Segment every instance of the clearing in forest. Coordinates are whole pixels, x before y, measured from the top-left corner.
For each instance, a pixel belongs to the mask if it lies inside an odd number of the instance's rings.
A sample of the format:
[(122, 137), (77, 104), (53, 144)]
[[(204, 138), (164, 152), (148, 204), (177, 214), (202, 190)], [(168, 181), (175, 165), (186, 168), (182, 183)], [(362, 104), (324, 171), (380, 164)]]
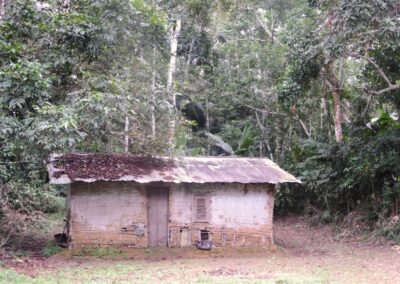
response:
[(209, 252), (190, 249), (172, 249), (156, 250), (146, 249), (122, 250), (112, 249), (77, 251), (72, 254), (68, 251), (46, 259), (41, 257), (23, 257), (17, 260), (4, 260), (0, 270), (0, 283), (172, 283), (396, 283), (400, 283), (400, 252), (396, 246), (383, 245), (375, 246), (370, 243), (357, 241), (347, 242), (335, 242), (331, 226), (310, 227), (306, 222), (294, 217), (276, 221), (275, 232), (276, 247), (268, 250), (256, 250), (248, 248), (226, 249), (215, 249)]

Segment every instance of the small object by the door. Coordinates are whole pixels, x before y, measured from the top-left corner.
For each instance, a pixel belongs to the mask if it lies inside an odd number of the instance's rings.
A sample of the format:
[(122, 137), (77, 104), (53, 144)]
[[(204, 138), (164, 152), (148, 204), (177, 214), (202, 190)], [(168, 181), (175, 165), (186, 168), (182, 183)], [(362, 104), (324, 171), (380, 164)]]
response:
[(67, 223), (65, 225), (62, 233), (55, 234), (54, 237), (56, 241), (60, 246), (65, 248), (66, 247), (68, 246), (68, 233), (67, 235), (68, 220), (63, 220)]
[(67, 234), (65, 233), (59, 233), (54, 235), (55, 240), (59, 243), (66, 243), (68, 239)]
[(198, 249), (205, 250), (211, 250), (212, 246), (212, 241), (208, 240), (200, 240), (202, 241), (197, 241), (196, 246)]

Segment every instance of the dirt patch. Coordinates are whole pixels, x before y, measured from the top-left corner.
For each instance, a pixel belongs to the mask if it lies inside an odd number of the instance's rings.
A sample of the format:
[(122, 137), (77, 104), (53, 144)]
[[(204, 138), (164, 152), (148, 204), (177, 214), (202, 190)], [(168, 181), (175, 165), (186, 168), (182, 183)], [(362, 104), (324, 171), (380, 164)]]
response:
[(57, 170), (53, 175), (56, 179), (65, 173), (71, 180), (82, 179), (97, 179), (116, 180), (126, 175), (141, 176), (150, 174), (153, 171), (166, 171), (172, 167), (173, 165), (172, 161), (155, 157), (145, 156), (137, 156), (126, 154), (81, 153), (70, 153), (58, 157), (53, 161), (54, 165)]
[(14, 258), (10, 258), (2, 259), (4, 267), (12, 269), (17, 272), (31, 277), (35, 277), (39, 271), (46, 270), (53, 270), (58, 266), (54, 266), (48, 261), (44, 258), (40, 256), (28, 256), (30, 257)]
[(327, 225), (311, 226), (306, 220), (296, 216), (291, 216), (275, 220), (274, 235), (275, 244), (280, 248), (288, 252), (299, 254), (321, 254), (328, 253), (334, 250), (337, 250), (343, 243), (336, 242), (334, 236), (335, 236), (333, 226)]
[(238, 271), (240, 270), (224, 267), (219, 267), (209, 272), (210, 275), (215, 276), (220, 276), (237, 275), (246, 275), (249, 273)]

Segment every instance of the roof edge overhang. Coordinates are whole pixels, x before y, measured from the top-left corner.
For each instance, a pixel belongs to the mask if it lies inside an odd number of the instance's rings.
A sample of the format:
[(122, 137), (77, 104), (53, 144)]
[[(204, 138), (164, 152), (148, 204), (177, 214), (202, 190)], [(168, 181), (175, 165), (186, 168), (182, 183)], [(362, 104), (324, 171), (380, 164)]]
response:
[[(157, 171), (155, 174), (139, 176), (131, 175), (122, 175), (117, 178), (107, 178), (102, 176), (85, 178), (75, 178), (71, 179), (64, 171), (62, 168), (56, 168), (55, 163), (57, 159), (62, 157), (66, 154), (54, 153), (51, 154), (46, 162), (46, 166), (49, 174), (50, 184), (70, 184), (76, 182), (90, 183), (103, 181), (106, 182), (134, 182), (142, 184), (152, 183), (156, 182), (178, 184), (182, 183), (195, 184), (218, 183), (260, 184), (274, 184), (272, 185), (287, 183), (301, 183), (301, 181), (279, 167), (277, 164), (266, 158), (240, 157), (225, 156), (221, 157), (204, 157), (200, 156), (192, 157), (178, 157), (174, 158), (168, 157), (153, 157), (156, 158), (176, 162), (177, 168), (185, 166), (185, 163), (192, 161), (203, 161), (207, 165), (206, 161), (230, 161), (234, 159), (242, 162), (254, 160), (265, 161), (266, 165), (263, 169), (265, 171), (270, 171), (275, 173), (275, 175), (263, 180), (235, 180), (235, 176), (230, 180), (226, 180), (226, 176), (221, 180), (206, 180), (198, 179), (196, 180), (188, 178), (191, 172), (174, 171), (173, 174), (168, 172), (170, 178), (166, 181), (165, 174), (161, 174)], [(95, 155), (92, 153), (74, 153), (74, 155), (85, 156)], [(129, 155), (133, 157), (138, 157), (134, 155)]]

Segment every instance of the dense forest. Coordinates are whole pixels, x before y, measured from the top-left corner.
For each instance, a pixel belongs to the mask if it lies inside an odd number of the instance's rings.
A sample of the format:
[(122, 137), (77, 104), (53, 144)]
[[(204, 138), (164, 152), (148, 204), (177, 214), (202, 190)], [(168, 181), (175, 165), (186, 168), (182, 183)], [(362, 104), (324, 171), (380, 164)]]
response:
[(302, 185), (281, 186), (277, 192), (276, 213), (318, 214), (323, 222), (341, 222), (352, 212), (361, 212), (368, 229), (379, 229), (386, 237), (400, 240), (400, 220), (392, 218), (400, 213), (400, 3), (395, 0), (215, 0), (46, 0), (1, 0), (0, 17), (0, 247), (12, 242), (30, 224), (42, 215), (62, 211), (64, 206), (63, 188), (49, 185), (45, 162), (51, 152), (128, 152), (133, 154), (178, 156), (183, 155), (229, 155), (267, 157), (302, 180)]

